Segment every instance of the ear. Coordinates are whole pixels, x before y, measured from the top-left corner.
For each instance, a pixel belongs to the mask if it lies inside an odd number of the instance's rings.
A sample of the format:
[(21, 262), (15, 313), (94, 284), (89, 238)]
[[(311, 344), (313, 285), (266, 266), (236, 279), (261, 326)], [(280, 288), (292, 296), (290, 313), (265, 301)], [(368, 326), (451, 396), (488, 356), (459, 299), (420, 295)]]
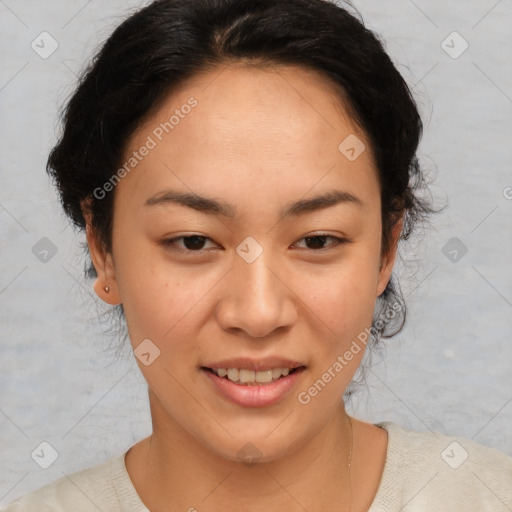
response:
[(390, 247), (388, 252), (381, 260), (381, 265), (377, 287), (376, 296), (380, 296), (384, 291), (390, 279), (396, 257), (398, 246), (398, 244), (402, 230), (404, 217), (402, 215), (395, 223), (392, 228), (391, 234)]
[(81, 202), (82, 213), (86, 222), (86, 237), (92, 261), (97, 274), (97, 278), (94, 284), (94, 290), (98, 297), (108, 304), (117, 305), (122, 302), (120, 297), (116, 279), (115, 269), (113, 259), (111, 254), (105, 251), (92, 224), (92, 214), (89, 201), (86, 200)]

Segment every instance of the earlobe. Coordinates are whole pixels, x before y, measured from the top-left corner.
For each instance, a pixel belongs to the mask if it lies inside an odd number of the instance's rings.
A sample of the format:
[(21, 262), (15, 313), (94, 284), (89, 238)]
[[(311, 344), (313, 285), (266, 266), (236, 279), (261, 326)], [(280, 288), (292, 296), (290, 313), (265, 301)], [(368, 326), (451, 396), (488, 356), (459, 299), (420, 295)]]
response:
[(107, 303), (113, 305), (117, 305), (122, 302), (117, 291), (117, 287), (111, 287), (107, 285), (104, 285), (105, 279), (98, 277), (95, 282), (93, 288), (98, 297)]
[(378, 283), (376, 297), (380, 296), (386, 288), (389, 282), (396, 257), (398, 248), (398, 244), (402, 230), (403, 224), (403, 214), (395, 223), (392, 228), (390, 248), (388, 252), (382, 260)]

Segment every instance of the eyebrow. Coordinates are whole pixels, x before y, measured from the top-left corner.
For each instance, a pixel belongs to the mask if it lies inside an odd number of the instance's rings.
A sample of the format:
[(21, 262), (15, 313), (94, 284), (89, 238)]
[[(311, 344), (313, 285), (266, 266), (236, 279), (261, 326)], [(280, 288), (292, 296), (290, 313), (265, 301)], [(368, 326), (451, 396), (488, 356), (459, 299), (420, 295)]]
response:
[[(215, 198), (205, 197), (191, 192), (187, 193), (170, 190), (166, 190), (146, 199), (145, 206), (149, 206), (167, 204), (179, 204), (199, 211), (211, 215), (221, 216), (229, 218), (234, 218), (237, 213), (236, 207), (224, 201)], [(360, 207), (364, 206), (362, 200), (356, 196), (346, 191), (336, 190), (331, 190), (316, 196), (288, 203), (281, 211), (281, 216), (300, 216), (310, 212), (316, 211), (340, 204), (351, 204)]]

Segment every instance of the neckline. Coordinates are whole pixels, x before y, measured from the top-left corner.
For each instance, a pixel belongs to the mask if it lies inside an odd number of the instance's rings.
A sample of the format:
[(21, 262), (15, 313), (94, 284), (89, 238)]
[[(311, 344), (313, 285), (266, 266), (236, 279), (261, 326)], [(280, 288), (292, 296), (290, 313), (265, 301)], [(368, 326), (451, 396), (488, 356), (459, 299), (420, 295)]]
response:
[[(128, 450), (112, 460), (111, 471), (111, 476), (114, 487), (123, 512), (151, 512), (143, 503), (135, 488), (125, 465), (125, 457)], [(380, 482), (376, 493), (368, 510), (370, 512), (375, 508), (383, 505), (384, 497), (389, 494), (389, 483), (394, 464), (394, 455), (396, 451), (396, 433), (397, 425), (388, 421), (373, 423), (374, 426), (386, 430), (388, 435), (388, 440), (386, 452), (386, 458)]]

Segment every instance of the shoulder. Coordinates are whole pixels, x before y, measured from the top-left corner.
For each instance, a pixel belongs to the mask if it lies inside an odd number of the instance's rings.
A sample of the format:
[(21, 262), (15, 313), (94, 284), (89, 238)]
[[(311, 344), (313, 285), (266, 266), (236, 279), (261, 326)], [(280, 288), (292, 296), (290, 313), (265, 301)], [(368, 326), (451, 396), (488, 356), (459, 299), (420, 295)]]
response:
[(113, 482), (113, 475), (124, 454), (98, 465), (67, 475), (45, 486), (23, 495), (9, 504), (0, 508), (0, 512), (67, 512), (71, 509), (75, 512), (96, 512), (101, 509), (116, 512), (121, 511)]
[(420, 432), (406, 430), (393, 422), (383, 422), (375, 425), (388, 430), (388, 451), (381, 483), (371, 512), (390, 511), (399, 504), (398, 510), (406, 505), (417, 512), (444, 509), (452, 512), (489, 511), (512, 510), (512, 458), (506, 454), (463, 437), (447, 435), (436, 431)]

